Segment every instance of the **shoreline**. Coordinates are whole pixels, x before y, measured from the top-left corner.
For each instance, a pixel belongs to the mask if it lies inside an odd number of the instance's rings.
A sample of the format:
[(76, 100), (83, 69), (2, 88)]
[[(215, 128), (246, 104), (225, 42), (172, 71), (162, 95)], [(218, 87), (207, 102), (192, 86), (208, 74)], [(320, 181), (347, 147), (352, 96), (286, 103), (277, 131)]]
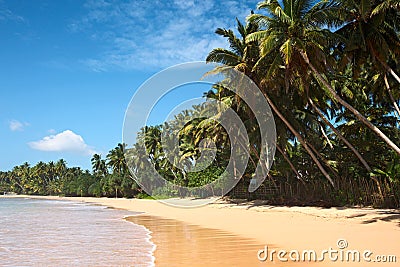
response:
[[(232, 234), (236, 237), (252, 240), (256, 244), (260, 244), (259, 249), (263, 249), (265, 245), (271, 248), (274, 247), (283, 248), (288, 251), (293, 250), (311, 250), (320, 251), (331, 248), (337, 248), (337, 240), (344, 239), (348, 244), (348, 249), (361, 251), (370, 250), (376, 255), (396, 255), (396, 261), (400, 262), (400, 210), (387, 210), (367, 208), (332, 208), (302, 207), (281, 207), (257, 205), (257, 203), (248, 202), (241, 204), (233, 204), (221, 201), (202, 207), (186, 209), (172, 207), (154, 200), (73, 197), (29, 196), (20, 195), (4, 197), (21, 197), (66, 200), (96, 204), (137, 212), (144, 212), (143, 216), (154, 216), (158, 218), (176, 220), (192, 227), (199, 227), (222, 231)], [(342, 262), (333, 262), (329, 260), (313, 263), (316, 266), (341, 266)], [(365, 262), (345, 262), (349, 266), (365, 266)], [(390, 265), (394, 267), (393, 263), (371, 263), (367, 266), (381, 266)], [(288, 267), (292, 262), (286, 263), (274, 262)], [(257, 250), (255, 249), (253, 258), (257, 259)], [(272, 262), (260, 262), (265, 266)]]

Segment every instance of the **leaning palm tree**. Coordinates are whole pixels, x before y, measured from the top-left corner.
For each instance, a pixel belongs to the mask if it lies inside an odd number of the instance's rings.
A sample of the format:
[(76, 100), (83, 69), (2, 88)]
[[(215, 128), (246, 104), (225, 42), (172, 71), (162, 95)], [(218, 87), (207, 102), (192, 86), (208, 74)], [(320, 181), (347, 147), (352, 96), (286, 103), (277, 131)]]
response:
[(322, 1), (304, 0), (285, 0), (281, 2), (277, 0), (268, 0), (258, 4), (258, 9), (267, 11), (267, 15), (257, 14), (253, 14), (248, 17), (249, 23), (256, 23), (264, 29), (250, 34), (246, 38), (247, 42), (259, 42), (260, 46), (261, 54), (260, 62), (270, 55), (276, 55), (276, 64), (272, 64), (270, 72), (274, 72), (278, 70), (281, 61), (286, 70), (289, 74), (288, 78), (299, 77), (306, 77), (310, 74), (313, 75), (332, 100), (340, 104), (354, 114), (355, 117), (373, 131), (397, 153), (400, 155), (400, 148), (381, 131), (356, 109), (340, 96), (328, 80), (325, 74), (329, 69), (329, 59), (324, 48), (330, 45), (329, 41), (333, 41), (338, 37), (334, 35), (327, 29), (322, 28), (326, 26), (337, 26), (341, 23), (335, 15), (340, 6), (335, 1), (327, 0)]
[(353, 65), (357, 68), (361, 68), (369, 57), (375, 62), (380, 63), (376, 66), (384, 81), (387, 93), (397, 113), (400, 117), (400, 110), (390, 88), (387, 76), (387, 72), (400, 84), (400, 78), (390, 65), (388, 60), (400, 57), (400, 40), (396, 24), (400, 18), (400, 2), (397, 0), (386, 0), (342, 1), (341, 8), (338, 13), (338, 16), (342, 16), (346, 24), (335, 32), (343, 36), (343, 42), (339, 43), (339, 47), (343, 50), (342, 57), (342, 62), (351, 61), (357, 63)]
[(391, 68), (387, 62), (389, 58), (400, 56), (400, 38), (398, 34), (397, 24), (400, 17), (400, 4), (398, 0), (368, 0), (346, 1), (340, 0), (344, 9), (341, 13), (347, 14), (346, 18), (346, 25), (337, 31), (347, 37), (345, 46), (350, 48), (345, 52), (357, 52), (361, 51), (365, 52), (375, 60), (379, 62), (385, 70), (389, 73), (400, 83), (400, 76)]
[[(230, 45), (230, 49), (217, 48), (211, 51), (207, 57), (207, 62), (214, 62), (221, 63), (234, 68), (244, 73), (256, 83), (262, 90), (263, 94), (271, 108), (275, 113), (292, 133), (305, 149), (322, 173), (333, 186), (334, 184), (332, 178), (318, 159), (318, 156), (322, 157), (317, 150), (313, 149), (312, 145), (304, 139), (304, 138), (295, 128), (272, 101), (262, 84), (262, 77), (269, 76), (272, 71), (262, 66), (268, 64), (268, 65), (275, 66), (277, 62), (277, 57), (268, 62), (266, 62), (267, 55), (262, 56), (262, 48), (259, 48), (257, 38), (252, 41), (247, 41), (249, 37), (254, 35), (258, 36), (259, 30), (259, 26), (255, 23), (251, 21), (244, 27), (238, 20), (238, 31), (242, 37), (236, 37), (232, 30), (221, 29), (217, 29), (216, 33), (227, 38)], [(292, 163), (289, 161), (289, 166), (291, 167), (298, 178), (300, 178), (300, 176)], [(285, 160), (290, 161), (290, 159), (283, 154)], [(278, 149), (278, 152), (285, 153), (283, 149)], [(217, 67), (217, 71), (222, 69)], [(253, 11), (251, 16), (254, 16)]]

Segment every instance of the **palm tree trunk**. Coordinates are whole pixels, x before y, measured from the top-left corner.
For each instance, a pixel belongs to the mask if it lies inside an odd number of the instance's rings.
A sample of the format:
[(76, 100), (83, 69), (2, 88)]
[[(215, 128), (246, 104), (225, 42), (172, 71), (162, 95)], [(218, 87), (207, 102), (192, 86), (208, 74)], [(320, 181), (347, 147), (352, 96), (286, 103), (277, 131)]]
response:
[(395, 144), (378, 128), (374, 125), (367, 119), (356, 109), (340, 97), (332, 87), (328, 81), (324, 78), (322, 76), (317, 70), (313, 64), (309, 61), (308, 57), (305, 53), (301, 51), (300, 53), (305, 61), (311, 69), (318, 80), (323, 83), (323, 85), (327, 88), (334, 98), (336, 100), (342, 105), (350, 111), (362, 122), (369, 128), (373, 131), (384, 141), (398, 154), (400, 155), (400, 148)]
[[(373, 56), (377, 59), (386, 70), (388, 72), (395, 78), (398, 83), (400, 83), (400, 78), (391, 67), (378, 56), (375, 50), (372, 46), (370, 46)], [(389, 84), (387, 80), (387, 77), (385, 73), (384, 78), (385, 84), (389, 94), (389, 96), (397, 112), (398, 117), (399, 119), (400, 114), (400, 110), (391, 92)]]
[(400, 82), (400, 78), (390, 66), (379, 57), (375, 51), (375, 50), (371, 45), (370, 47), (374, 58), (376, 58), (387, 71), (396, 79), (399, 84)]
[(398, 105), (397, 104), (397, 103), (394, 98), (391, 91), (390, 86), (387, 79), (387, 75), (385, 74), (384, 76), (384, 80), (386, 88), (387, 88), (388, 94), (390, 98), (397, 113), (398, 120), (400, 117), (400, 110)]
[(307, 143), (300, 134), (300, 133), (296, 131), (293, 127), (280, 112), (277, 108), (273, 103), (266, 93), (262, 92), (267, 101), (270, 106), (277, 115), (285, 124), (289, 129), (295, 136), (306, 150), (318, 167), (322, 173), (327, 179), (331, 184), (334, 188), (335, 187), (334, 183), (330, 176), (324, 168), (321, 163), (315, 155), (312, 150)]
[(340, 177), (338, 175), (336, 170), (334, 170), (328, 161), (328, 160), (325, 159), (312, 144), (308, 144), (309, 146), (312, 150), (324, 163), (331, 171), (334, 174), (335, 178), (339, 179)]
[[(260, 162), (261, 164), (261, 160), (259, 154), (257, 150), (254, 146), (250, 145), (250, 149), (254, 154), (256, 157), (259, 163)], [(245, 141), (241, 140), (239, 140), (239, 143), (244, 150), (248, 150), (248, 148), (244, 145)], [(250, 155), (249, 158), (252, 163), (255, 169), (257, 166), (257, 164), (256, 163)]]
[(289, 165), (292, 170), (296, 175), (296, 178), (301, 181), (303, 182), (303, 184), (305, 183), (303, 179), (302, 179), (300, 174), (298, 172), (294, 165), (291, 161), (289, 157), (286, 155), (285, 151), (281, 148), (280, 147), (277, 143), (276, 146), (276, 147), (278, 150), (282, 155)]
[(322, 119), (334, 132), (339, 138), (342, 141), (348, 146), (357, 157), (367, 170), (367, 171), (371, 172), (371, 168), (362, 156), (352, 144), (335, 128), (323, 114), (310, 98), (308, 99), (312, 107)]
[(390, 68), (386, 63), (385, 65), (387, 68), (390, 74), (396, 79), (399, 84), (400, 82), (400, 77), (394, 72), (392, 68)]
[(325, 132), (324, 127), (323, 129), (322, 125), (318, 125), (320, 126), (320, 129), (324, 138), (326, 139), (328, 144), (331, 149), (333, 149), (333, 146), (326, 133)]

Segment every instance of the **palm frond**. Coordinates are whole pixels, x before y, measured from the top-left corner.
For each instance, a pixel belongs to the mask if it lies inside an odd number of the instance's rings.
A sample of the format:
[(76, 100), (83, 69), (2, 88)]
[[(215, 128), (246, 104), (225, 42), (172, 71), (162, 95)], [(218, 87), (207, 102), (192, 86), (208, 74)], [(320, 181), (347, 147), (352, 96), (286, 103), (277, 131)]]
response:
[(228, 38), (228, 41), (230, 46), (232, 50), (241, 55), (243, 55), (243, 50), (244, 48), (243, 44), (240, 39), (237, 38), (232, 30), (228, 30), (221, 28), (216, 28), (218, 29), (214, 32), (224, 37)]
[(284, 61), (285, 65), (289, 65), (291, 61), (293, 52), (292, 45), (292, 41), (293, 40), (289, 39), (280, 47), (280, 51), (284, 59)]
[(386, 12), (388, 9), (392, 8), (398, 10), (400, 9), (400, 0), (385, 0), (387, 1), (382, 1), (382, 3), (381, 3), (374, 8), (371, 13), (373, 15), (375, 15)]
[(242, 23), (240, 22), (238, 18), (236, 18), (238, 32), (239, 32), (243, 39), (245, 39), (246, 35), (246, 29)]
[(266, 75), (265, 78), (267, 80), (271, 79), (273, 75), (274, 75), (276, 71), (279, 67), (280, 63), (281, 63), (282, 59), (279, 55), (277, 55), (272, 63), (269, 67)]
[(320, 1), (315, 4), (309, 11), (304, 14), (304, 19), (309, 23), (315, 26), (321, 27), (325, 26), (332, 27), (338, 27), (344, 24), (342, 17), (337, 15), (341, 10), (340, 4), (334, 1), (329, 0), (327, 1)]
[(261, 14), (250, 14), (246, 19), (250, 24), (254, 24), (257, 25), (262, 28), (269, 28), (270, 23), (273, 21), (272, 18), (269, 17)]
[(221, 63), (230, 66), (234, 66), (240, 63), (241, 61), (240, 57), (234, 52), (231, 51), (226, 49), (220, 48), (216, 48), (211, 51), (208, 55), (206, 59), (206, 62), (212, 62)]
[(272, 35), (268, 35), (268, 37), (263, 40), (261, 46), (261, 55), (264, 56), (268, 54), (272, 51), (276, 49), (279, 45), (279, 40), (278, 36), (274, 35), (270, 34)]
[(256, 42), (264, 40), (269, 36), (269, 31), (267, 30), (262, 30), (264, 31), (260, 31), (252, 33), (248, 35), (247, 35), (246, 39), (246, 43)]
[(280, 5), (278, 1), (276, 0), (266, 0), (263, 2), (258, 3), (257, 8), (258, 9), (264, 9), (268, 12), (269, 11), (272, 15), (274, 10), (278, 7), (280, 7)]
[(292, 20), (291, 16), (286, 13), (282, 8), (282, 7), (278, 6), (280, 7), (276, 7), (276, 8), (273, 12), (274, 15), (282, 22), (286, 24), (290, 24), (292, 21)]

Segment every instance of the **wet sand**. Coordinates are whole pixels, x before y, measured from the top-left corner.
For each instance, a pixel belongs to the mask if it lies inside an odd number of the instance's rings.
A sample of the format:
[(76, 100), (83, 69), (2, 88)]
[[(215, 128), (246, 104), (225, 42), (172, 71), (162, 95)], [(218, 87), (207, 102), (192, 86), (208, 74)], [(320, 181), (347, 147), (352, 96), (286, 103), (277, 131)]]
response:
[(214, 229), (210, 229), (188, 224), (175, 220), (152, 216), (144, 215), (139, 215), (126, 218), (127, 220), (144, 226), (152, 232), (151, 237), (151, 241), (156, 244), (156, 249), (154, 252), (156, 266), (164, 267), (185, 267), (189, 266), (196, 267), (209, 267), (232, 266), (242, 267), (253, 266), (265, 266), (265, 264), (260, 262), (257, 258), (257, 251), (264, 246), (253, 239), (240, 237), (225, 231)]

